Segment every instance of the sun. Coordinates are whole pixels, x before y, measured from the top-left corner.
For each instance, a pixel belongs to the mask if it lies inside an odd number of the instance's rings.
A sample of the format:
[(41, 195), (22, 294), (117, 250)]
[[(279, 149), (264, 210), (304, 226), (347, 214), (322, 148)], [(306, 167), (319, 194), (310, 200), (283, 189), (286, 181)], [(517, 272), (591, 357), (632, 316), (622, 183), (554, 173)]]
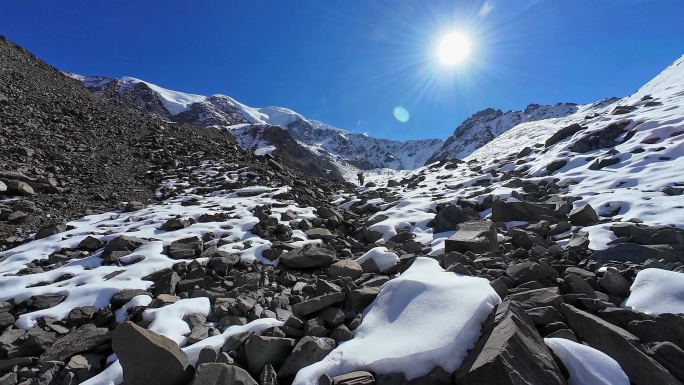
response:
[(456, 33), (450, 33), (442, 37), (439, 44), (437, 53), (440, 61), (443, 65), (450, 66), (457, 65), (467, 58), (470, 52), (471, 45), (467, 36), (461, 33), (454, 32)]

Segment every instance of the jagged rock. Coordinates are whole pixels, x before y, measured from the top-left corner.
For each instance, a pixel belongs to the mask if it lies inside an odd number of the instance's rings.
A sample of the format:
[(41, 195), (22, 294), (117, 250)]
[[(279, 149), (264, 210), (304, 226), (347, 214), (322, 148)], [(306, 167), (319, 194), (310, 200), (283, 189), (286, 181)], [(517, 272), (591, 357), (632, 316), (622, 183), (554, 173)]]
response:
[(86, 352), (111, 340), (111, 335), (108, 328), (98, 328), (91, 324), (87, 324), (58, 339), (39, 357), (41, 361), (65, 361), (73, 355)]
[(462, 252), (471, 251), (475, 253), (482, 253), (490, 251), (498, 251), (498, 242), (495, 223), (488, 221), (470, 221), (458, 225), (458, 231), (445, 241), (445, 252), (448, 253), (453, 251)]
[(290, 355), (284, 363), (278, 372), (278, 377), (281, 378), (293, 376), (301, 369), (319, 361), (326, 357), (335, 347), (335, 341), (330, 338), (320, 337), (305, 336), (297, 344)]
[(333, 377), (332, 382), (333, 385), (375, 385), (375, 379), (371, 373), (364, 371), (357, 371)]
[(221, 275), (225, 275), (240, 261), (240, 257), (236, 254), (228, 253), (228, 252), (219, 250), (215, 253), (212, 256), (209, 260), (207, 266), (212, 269), (216, 272)]
[(56, 306), (64, 300), (67, 296), (56, 294), (45, 294), (43, 295), (38, 295), (32, 296), (28, 302), (28, 304), (32, 309), (37, 310), (42, 310), (50, 308)]
[(546, 166), (546, 170), (548, 174), (551, 174), (556, 171), (562, 168), (567, 164), (567, 160), (565, 159), (559, 159), (553, 161)]
[(549, 282), (554, 283), (559, 276), (558, 271), (542, 261), (535, 262), (535, 261), (528, 260), (514, 265), (512, 265), (506, 269), (506, 275), (514, 281), (516, 285), (518, 285), (532, 281)]
[(647, 355), (645, 350), (641, 345), (638, 338), (625, 330), (611, 324), (597, 317), (566, 304), (561, 304), (561, 312), (566, 318), (571, 329), (577, 334), (589, 345), (605, 353), (617, 361), (628, 376), (631, 383), (637, 385), (656, 384), (682, 384), (675, 377), (662, 366)]
[(270, 364), (276, 367), (280, 367), (284, 363), (295, 346), (295, 340), (290, 338), (267, 337), (256, 335), (252, 335), (247, 340), (244, 346), (248, 366), (251, 373), (258, 375), (263, 371), (265, 364)]
[(180, 281), (180, 277), (175, 271), (171, 271), (161, 277), (155, 281), (153, 293), (155, 297), (164, 294), (168, 294), (172, 295), (176, 293), (177, 286)]
[(330, 230), (323, 228), (314, 228), (312, 229), (306, 230), (305, 233), (309, 239), (323, 239), (328, 240), (334, 238), (334, 234), (331, 233)]
[(599, 286), (605, 290), (609, 294), (611, 294), (621, 298), (624, 298), (629, 295), (631, 283), (620, 274), (617, 270), (613, 269), (608, 269), (598, 281)]
[(502, 200), (494, 200), (492, 208), (492, 221), (497, 222), (522, 221), (532, 222), (544, 219), (558, 217), (559, 215), (556, 211), (524, 201), (510, 202)]
[(466, 214), (461, 207), (454, 205), (449, 205), (437, 213), (434, 219), (435, 223), (434, 229), (434, 233), (438, 233), (448, 231), (458, 230), (458, 225), (469, 220), (475, 219), (471, 216)]
[(547, 242), (540, 236), (536, 233), (529, 231), (527, 231), (517, 228), (510, 229), (508, 235), (511, 237), (511, 241), (515, 246), (524, 248), (528, 250), (532, 249), (535, 246), (548, 247)]
[(328, 267), (334, 263), (336, 255), (335, 251), (322, 247), (310, 244), (290, 251), (281, 256), (281, 261), (285, 266), (293, 268), (309, 268)]
[(547, 148), (573, 135), (582, 130), (587, 129), (576, 123), (569, 126), (564, 127), (559, 130), (546, 140), (544, 147)]
[(169, 245), (168, 253), (171, 258), (176, 259), (190, 259), (200, 257), (203, 251), (203, 242), (198, 236), (194, 236), (174, 241)]
[(121, 212), (125, 213), (137, 211), (142, 209), (145, 207), (143, 203), (139, 201), (131, 201), (126, 204)]
[(684, 335), (681, 330), (684, 330), (684, 315), (678, 314), (671, 314), (665, 313), (652, 318), (631, 320), (626, 326), (626, 330), (635, 335), (643, 342), (671, 342), (683, 349), (684, 349)]
[(104, 246), (104, 242), (92, 236), (88, 236), (79, 243), (78, 248), (79, 249), (90, 251), (95, 251)]
[(117, 309), (121, 307), (127, 303), (133, 298), (139, 295), (150, 295), (147, 291), (143, 289), (123, 289), (111, 297), (110, 302), (113, 308)]
[(595, 160), (589, 167), (590, 170), (599, 170), (605, 167), (611, 166), (616, 164), (620, 162), (620, 158), (616, 157), (613, 157), (609, 158), (603, 158)]
[(53, 235), (64, 232), (68, 229), (66, 224), (55, 224), (57, 225), (53, 225), (42, 228), (41, 230), (36, 233), (35, 238), (36, 239), (41, 239), (46, 238)]
[(511, 294), (508, 294), (508, 300), (519, 302), (524, 309), (528, 310), (537, 307), (550, 306), (556, 308), (558, 308), (560, 304), (564, 302), (562, 297), (559, 294), (558, 288), (543, 288), (524, 291)]
[(13, 193), (18, 195), (27, 196), (35, 195), (36, 194), (33, 188), (27, 183), (22, 181), (14, 180), (7, 180), (6, 183), (8, 192)]
[(572, 210), (569, 214), (569, 219), (572, 224), (578, 226), (590, 226), (598, 223), (599, 219), (597, 214), (594, 210), (589, 204), (585, 204)]
[(15, 320), (13, 315), (6, 311), (2, 311), (4, 312), (0, 312), (0, 330), (4, 330), (5, 328), (14, 324)]
[(207, 363), (198, 366), (196, 373), (191, 385), (259, 385), (250, 375), (247, 371), (237, 366), (224, 363)]
[(292, 308), (293, 313), (297, 315), (301, 315), (305, 316), (314, 313), (332, 305), (345, 301), (345, 293), (331, 293), (312, 298), (295, 304)]
[(145, 241), (136, 237), (128, 236), (117, 236), (106, 245), (101, 255), (105, 263), (112, 263), (124, 256), (131, 254), (136, 249), (142, 245)]
[(173, 218), (166, 221), (166, 222), (161, 225), (159, 229), (163, 231), (173, 231), (189, 227), (190, 226), (190, 222), (186, 219), (178, 218)]
[(336, 209), (333, 209), (329, 207), (324, 206), (318, 208), (317, 211), (318, 216), (324, 219), (329, 219), (334, 218), (342, 221), (343, 217)]
[(475, 345), (469, 352), (461, 365), (454, 374), (454, 378), (457, 385), (504, 384), (537, 384), (541, 385), (560, 384), (567, 384), (556, 364), (550, 351), (537, 331), (532, 321), (521, 307), (508, 301), (503, 301), (496, 309), (483, 326), (482, 335)]
[(670, 342), (661, 342), (652, 347), (651, 350), (652, 357), (672, 373), (680, 381), (684, 382), (684, 350)]
[(362, 311), (373, 302), (380, 292), (380, 288), (374, 287), (362, 287), (362, 288), (353, 290), (346, 295), (345, 306), (349, 309), (358, 312)]
[[(186, 370), (188, 363), (187, 357), (174, 341), (138, 326), (127, 320), (115, 329), (112, 342), (114, 350), (123, 369), (123, 380), (126, 385), (186, 385), (191, 379)], [(203, 384), (212, 382), (197, 382)]]
[(345, 277), (349, 277), (353, 279), (359, 278), (364, 272), (362, 266), (355, 261), (351, 259), (343, 259), (334, 263), (329, 267), (328, 271), (328, 275), (334, 278)]

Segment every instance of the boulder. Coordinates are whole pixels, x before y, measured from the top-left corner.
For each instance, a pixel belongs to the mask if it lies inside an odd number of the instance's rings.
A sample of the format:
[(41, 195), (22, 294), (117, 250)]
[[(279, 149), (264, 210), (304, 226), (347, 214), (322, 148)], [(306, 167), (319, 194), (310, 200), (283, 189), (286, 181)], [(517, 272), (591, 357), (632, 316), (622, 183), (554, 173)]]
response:
[(509, 294), (507, 298), (513, 301), (519, 302), (522, 307), (527, 310), (537, 307), (550, 306), (556, 308), (558, 308), (560, 304), (564, 302), (563, 297), (559, 295), (559, 290), (555, 287), (553, 288), (543, 288), (530, 290)]
[(355, 261), (351, 259), (343, 259), (337, 262), (336, 262), (329, 267), (328, 271), (328, 275), (334, 278), (345, 277), (349, 277), (353, 279), (359, 278), (364, 272), (363, 268), (360, 264)]
[(562, 168), (567, 164), (567, 160), (565, 159), (559, 159), (553, 161), (546, 166), (546, 170), (548, 174), (551, 174), (556, 171)]
[(536, 261), (528, 260), (523, 262), (509, 266), (506, 270), (506, 275), (513, 280), (516, 285), (520, 285), (527, 282), (534, 281), (554, 283), (559, 276), (559, 274), (557, 270), (542, 261)]
[(522, 221), (532, 222), (550, 218), (558, 218), (561, 216), (557, 212), (548, 208), (527, 202), (523, 201), (514, 201), (494, 200), (492, 208), (492, 221), (497, 222)]
[(188, 360), (185, 354), (173, 340), (138, 326), (127, 320), (115, 329), (112, 341), (113, 350), (116, 354), (123, 369), (123, 383), (127, 385), (186, 385), (190, 380), (187, 370)]
[(250, 375), (247, 371), (237, 366), (224, 363), (206, 363), (198, 366), (198, 367), (191, 385), (259, 385)]
[(67, 231), (67, 225), (65, 224), (54, 224), (56, 225), (51, 225), (43, 228), (36, 233), (35, 238), (36, 240), (46, 238), (53, 235)]
[(297, 344), (291, 354), (284, 363), (278, 372), (278, 377), (283, 378), (293, 376), (301, 369), (323, 359), (334, 349), (336, 345), (334, 339), (323, 337), (304, 336)]
[(334, 238), (334, 234), (330, 232), (331, 231), (325, 228), (314, 228), (312, 229), (306, 230), (305, 233), (309, 239), (315, 240), (316, 239), (323, 239), (328, 240)]
[(445, 252), (448, 253), (453, 251), (462, 252), (471, 251), (475, 253), (481, 253), (493, 251), (498, 251), (498, 241), (496, 227), (492, 221), (471, 221), (460, 224), (456, 233), (445, 241)]
[(172, 242), (169, 246), (168, 250), (168, 254), (171, 258), (176, 259), (190, 259), (200, 257), (203, 251), (203, 243), (201, 239), (197, 236), (193, 236), (177, 240)]
[(130, 236), (118, 236), (108, 242), (101, 255), (105, 263), (112, 263), (124, 256), (131, 254), (136, 249), (146, 242), (144, 240)]
[(598, 223), (599, 219), (597, 214), (593, 208), (589, 204), (585, 204), (574, 209), (569, 213), (569, 219), (572, 224), (578, 226), (590, 226)]
[(679, 380), (684, 382), (684, 350), (670, 342), (662, 342), (657, 344), (650, 349), (653, 358), (666, 368)]
[(345, 299), (345, 293), (335, 293), (327, 294), (316, 297), (297, 303), (292, 306), (292, 310), (295, 315), (299, 315), (306, 316), (321, 310), (332, 305), (343, 302)]
[(662, 384), (682, 385), (682, 383), (656, 361), (649, 357), (637, 337), (626, 331), (603, 320), (598, 317), (580, 310), (570, 305), (561, 304), (561, 312), (566, 318), (571, 329), (585, 341), (588, 345), (601, 351), (617, 361), (628, 376), (633, 385)]
[(532, 321), (521, 307), (507, 300), (498, 305), (495, 311), (484, 324), (481, 337), (469, 352), (461, 365), (454, 374), (455, 384), (460, 385), (503, 384), (511, 384), (548, 385), (555, 384), (562, 385), (566, 384), (565, 378), (556, 364), (550, 351), (537, 331)]
[(66, 362), (72, 356), (86, 352), (96, 347), (104, 344), (111, 340), (112, 337), (108, 328), (99, 328), (91, 324), (87, 324), (58, 339), (40, 356), (40, 360), (44, 362), (49, 361), (59, 361)]
[(616, 296), (620, 298), (624, 298), (629, 295), (631, 283), (620, 274), (617, 270), (613, 269), (607, 269), (601, 278), (598, 279), (598, 283), (601, 288), (607, 293)]
[(244, 346), (246, 358), (249, 370), (252, 374), (259, 375), (267, 364), (273, 365), (275, 367), (280, 367), (285, 361), (295, 346), (295, 340), (290, 338), (271, 337), (255, 335), (251, 335), (247, 340)]
[(131, 201), (126, 204), (121, 212), (125, 213), (137, 211), (142, 209), (145, 207), (143, 203), (139, 201)]
[(471, 219), (473, 219), (465, 214), (463, 209), (458, 206), (453, 205), (449, 205), (437, 213), (434, 219), (435, 223), (434, 229), (434, 233), (457, 230), (458, 229), (458, 225)]
[(545, 145), (545, 149), (569, 137), (582, 130), (587, 129), (576, 123), (571, 125), (564, 127), (559, 130), (546, 140)]
[(173, 231), (189, 227), (191, 225), (189, 221), (187, 219), (177, 218), (173, 218), (166, 221), (166, 222), (161, 225), (159, 229), (163, 231)]
[(335, 260), (336, 255), (335, 251), (327, 248), (310, 244), (301, 248), (297, 248), (286, 253), (280, 257), (283, 264), (288, 267), (295, 268), (317, 268), (330, 266)]
[(13, 193), (18, 195), (27, 196), (35, 195), (34, 189), (27, 183), (22, 181), (14, 180), (10, 180), (6, 182), (7, 190), (8, 192)]
[(589, 258), (598, 261), (611, 261), (624, 262), (643, 263), (652, 258), (662, 260), (666, 263), (670, 263), (684, 261), (684, 245), (675, 244), (661, 245), (641, 245), (633, 243), (626, 243), (622, 244), (618, 244), (613, 247), (607, 249), (594, 252)]

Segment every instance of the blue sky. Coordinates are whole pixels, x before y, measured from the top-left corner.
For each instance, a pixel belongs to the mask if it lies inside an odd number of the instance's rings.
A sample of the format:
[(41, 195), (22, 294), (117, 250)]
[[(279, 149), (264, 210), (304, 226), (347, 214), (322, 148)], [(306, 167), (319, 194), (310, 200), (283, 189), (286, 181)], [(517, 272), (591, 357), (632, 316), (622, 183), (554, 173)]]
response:
[[(88, 75), (133, 76), (170, 89), (201, 94), (223, 93), (253, 107), (279, 105), (341, 128), (391, 139), (447, 138), (462, 120), (483, 108), (522, 109), (529, 103), (549, 104), (564, 102), (589, 103), (609, 96), (625, 96), (633, 92), (684, 53), (684, 0), (556, 0), (418, 1), (348, 0), (174, 1), (23, 1), (4, 2), (0, 16), (0, 33), (59, 69)], [(439, 37), (451, 31), (461, 31), (471, 37), (472, 54), (457, 67), (445, 67), (437, 61), (436, 48)], [(399, 122), (393, 114), (394, 107), (403, 107), (409, 114), (407, 122)]]

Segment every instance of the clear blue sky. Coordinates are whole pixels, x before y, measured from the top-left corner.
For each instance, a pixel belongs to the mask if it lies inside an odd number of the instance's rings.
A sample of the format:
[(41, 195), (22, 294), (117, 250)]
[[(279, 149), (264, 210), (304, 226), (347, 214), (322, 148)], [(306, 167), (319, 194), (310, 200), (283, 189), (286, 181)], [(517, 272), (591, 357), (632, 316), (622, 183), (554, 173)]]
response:
[[(684, 53), (684, 0), (577, 0), (399, 1), (367, 0), (146, 1), (5, 1), (0, 12), (0, 33), (59, 69), (88, 75), (133, 76), (170, 89), (201, 94), (223, 93), (253, 107), (276, 105), (288, 107), (304, 115), (345, 129), (393, 139), (446, 138), (463, 119), (484, 108), (523, 109), (528, 103), (592, 102), (602, 98), (629, 95)], [(454, 29), (470, 35), (473, 47), (470, 57), (455, 68), (440, 66), (435, 54), (438, 37)], [(407, 123), (398, 122), (391, 111), (399, 105), (411, 114)]]

